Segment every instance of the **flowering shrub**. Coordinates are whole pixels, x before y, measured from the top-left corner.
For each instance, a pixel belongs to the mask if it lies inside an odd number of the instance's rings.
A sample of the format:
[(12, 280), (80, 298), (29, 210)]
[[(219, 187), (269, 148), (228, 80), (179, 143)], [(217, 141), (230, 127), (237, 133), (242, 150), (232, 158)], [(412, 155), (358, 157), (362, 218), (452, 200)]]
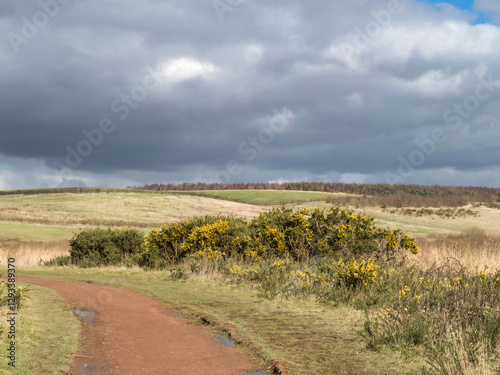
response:
[(291, 209), (283, 207), (280, 209), (276, 209), (261, 213), (259, 217), (251, 222), (250, 226), (252, 233), (252, 245), (245, 255), (248, 257), (256, 260), (268, 257), (276, 257), (285, 258), (290, 256), (294, 259), (303, 260), (314, 253), (313, 235), (307, 215), (307, 210), (303, 209), (295, 212)]
[(377, 280), (377, 274), (376, 270), (380, 267), (374, 263), (374, 259), (370, 258), (367, 262), (363, 259), (358, 265), (357, 260), (353, 259), (347, 263), (344, 263), (343, 260), (339, 260), (336, 266), (337, 281), (349, 286), (355, 286), (362, 285), (366, 286), (373, 283)]
[(378, 259), (389, 258), (395, 254), (397, 250), (408, 250), (414, 253), (419, 252), (414, 239), (397, 231), (375, 228), (374, 219), (363, 215), (356, 215), (350, 210), (334, 206), (327, 211), (317, 207), (311, 211), (304, 209), (295, 211), (290, 208), (283, 207), (264, 212), (249, 223), (245, 220), (230, 217), (208, 216), (168, 225), (153, 230), (144, 239), (141, 255), (141, 264), (156, 267), (165, 267), (169, 264), (176, 263), (187, 257), (218, 259), (236, 255), (254, 261), (275, 258), (303, 261), (315, 256), (356, 257), (366, 258), (373, 256)]
[(204, 257), (215, 259), (246, 251), (251, 238), (247, 235), (248, 227), (246, 220), (231, 217), (211, 216), (206, 216), (163, 226), (159, 229), (153, 229), (143, 240), (140, 264), (152, 267), (164, 268), (169, 264), (177, 263), (188, 256), (197, 258)]
[(212, 224), (207, 224), (193, 229), (185, 242), (181, 247), (183, 249), (192, 252), (192, 256), (197, 258), (202, 257), (206, 257), (210, 259), (215, 258), (219, 258), (227, 254), (218, 249), (219, 247), (219, 242), (221, 235), (227, 232), (230, 228), (230, 222), (228, 221), (220, 220)]

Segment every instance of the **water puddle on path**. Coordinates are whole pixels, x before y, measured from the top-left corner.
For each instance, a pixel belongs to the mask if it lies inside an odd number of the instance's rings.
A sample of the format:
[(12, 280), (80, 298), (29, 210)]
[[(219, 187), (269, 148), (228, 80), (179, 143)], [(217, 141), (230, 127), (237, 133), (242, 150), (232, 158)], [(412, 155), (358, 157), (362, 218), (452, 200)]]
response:
[[(233, 341), (228, 338), (223, 336), (219, 334), (214, 334), (213, 337), (218, 343), (227, 347), (234, 348), (238, 345)], [(236, 375), (271, 375), (267, 372), (259, 371), (252, 371), (254, 372), (244, 373), (240, 373)]]
[(90, 374), (94, 375), (101, 374), (103, 369), (103, 367), (95, 365), (93, 365), (85, 364), (80, 372), (80, 374), (85, 375)]
[(237, 346), (236, 343), (229, 339), (223, 336), (218, 335), (214, 335), (213, 337), (218, 343), (227, 347), (234, 348)]
[(84, 318), (84, 322), (89, 323), (94, 323), (94, 320), (89, 318), (92, 318), (98, 315), (99, 315), (99, 313), (95, 311), (88, 309), (72, 309), (71, 311), (76, 315), (79, 317)]

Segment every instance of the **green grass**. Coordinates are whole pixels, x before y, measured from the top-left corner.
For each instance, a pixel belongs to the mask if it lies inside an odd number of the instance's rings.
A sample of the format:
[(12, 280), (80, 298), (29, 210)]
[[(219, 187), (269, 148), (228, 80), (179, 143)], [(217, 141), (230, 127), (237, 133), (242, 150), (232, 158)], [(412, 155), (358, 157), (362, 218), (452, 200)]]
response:
[(24, 224), (16, 223), (0, 223), (0, 241), (12, 239), (18, 239), (32, 241), (50, 241), (71, 238), (73, 234), (78, 229), (73, 228), (53, 226)]
[[(64, 304), (58, 294), (53, 290), (33, 285), (30, 293), (31, 299), (26, 306), (21, 309), (17, 316), (16, 339), (16, 368), (8, 366), (7, 359), (4, 354), (7, 348), (7, 338), (3, 334), (0, 338), (0, 346), (2, 353), (0, 364), (0, 374), (16, 374), (20, 375), (35, 374), (60, 374), (69, 370), (72, 360), (71, 355), (76, 353), (78, 346), (80, 324), (70, 311)], [(5, 326), (6, 317), (2, 314), (2, 326)]]
[(329, 194), (317, 192), (287, 191), (263, 190), (222, 190), (220, 191), (202, 191), (188, 194), (194, 194), (214, 198), (233, 201), (242, 203), (258, 205), (279, 205), (299, 202), (322, 201), (337, 196), (334, 194)]
[(329, 305), (312, 302), (284, 301), (271, 301), (262, 299), (247, 285), (227, 285), (208, 278), (190, 279), (184, 282), (170, 280), (165, 272), (123, 271), (115, 271), (99, 269), (68, 269), (32, 270), (24, 270), (20, 273), (24, 275), (51, 277), (93, 282), (101, 284), (128, 288), (149, 296), (176, 310), (188, 309), (195, 315), (207, 314), (214, 320), (225, 323), (237, 328), (239, 337), (249, 339), (253, 342), (253, 347), (247, 349), (269, 362), (273, 360), (285, 365), (294, 374), (415, 374), (420, 364), (403, 360), (397, 353), (386, 350), (375, 352), (366, 349), (366, 344), (359, 335), (362, 330), (364, 317), (361, 312), (347, 307), (335, 308)]

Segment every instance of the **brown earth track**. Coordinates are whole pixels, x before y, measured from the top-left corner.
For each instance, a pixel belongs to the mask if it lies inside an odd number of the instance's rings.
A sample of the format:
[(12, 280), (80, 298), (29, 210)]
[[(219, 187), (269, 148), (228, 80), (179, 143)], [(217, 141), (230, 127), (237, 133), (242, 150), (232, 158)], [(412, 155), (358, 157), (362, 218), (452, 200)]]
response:
[(225, 347), (216, 342), (208, 331), (196, 325), (188, 324), (187, 320), (176, 316), (162, 304), (135, 292), (128, 290), (74, 281), (18, 276), (18, 281), (34, 284), (52, 289), (60, 293), (71, 309), (89, 309), (99, 312), (98, 316), (91, 318), (94, 322), (89, 324), (82, 320), (82, 350), (76, 355), (70, 374), (75, 375), (104, 375), (174, 374), (193, 375), (205, 374), (216, 375), (233, 375), (256, 371), (258, 366), (238, 348)]

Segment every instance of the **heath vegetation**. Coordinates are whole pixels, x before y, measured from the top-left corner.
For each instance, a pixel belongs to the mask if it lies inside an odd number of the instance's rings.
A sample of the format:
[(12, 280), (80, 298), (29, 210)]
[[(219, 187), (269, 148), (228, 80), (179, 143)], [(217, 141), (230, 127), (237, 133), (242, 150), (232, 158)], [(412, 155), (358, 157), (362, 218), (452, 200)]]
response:
[[(315, 196), (304, 196), (305, 201), (321, 196), (323, 203), (307, 208), (276, 207), (268, 210), (259, 209), (246, 216), (200, 211), (198, 216), (179, 216), (178, 220), (166, 220), (160, 226), (161, 213), (155, 214), (154, 222), (129, 218), (143, 229), (104, 227), (101, 222), (94, 222), (101, 227), (85, 227), (75, 232), (69, 242), (69, 253), (62, 249), (67, 243), (52, 244), (61, 252), (44, 263), (77, 273), (77, 268), (112, 266), (142, 273), (136, 281), (149, 275), (159, 275), (155, 283), (182, 283), (202, 281), (211, 285), (243, 287), (264, 301), (284, 303), (314, 303), (333, 314), (344, 309), (355, 312), (363, 323), (354, 330), (367, 349), (376, 355), (398, 350), (405, 361), (413, 361), (419, 369), (401, 373), (443, 374), (498, 374), (500, 369), (500, 263), (497, 256), (500, 238), (481, 224), (488, 214), (497, 215), (498, 189), (368, 185), (291, 183), (287, 184), (250, 184), (237, 194), (230, 189), (242, 188), (234, 185), (217, 186), (218, 192), (205, 191), (212, 185), (154, 185), (143, 193), (131, 191), (137, 203), (130, 202), (129, 209), (141, 204), (160, 212), (155, 195), (160, 190), (173, 190), (178, 194), (213, 194), (220, 198), (256, 203), (273, 202), (292, 203), (306, 190)], [(359, 212), (363, 207), (405, 222), (425, 220), (432, 226), (448, 223), (444, 231), (450, 234), (412, 236), (400, 230), (384, 227), (384, 221)], [(290, 187), (304, 190), (286, 198), (280, 197)], [(475, 221), (478, 227), (460, 232), (461, 224)], [(357, 212), (339, 205), (327, 205), (326, 200), (358, 207)], [(77, 191), (75, 195), (91, 196), (103, 193)], [(309, 373), (322, 373), (321, 362), (314, 361), (316, 370)], [(264, 189), (280, 189), (265, 197)], [(103, 223), (115, 216), (102, 214)], [(161, 196), (182, 198), (162, 192)], [(292, 355), (299, 359), (300, 350)], [(16, 214), (12, 209), (4, 214)], [(152, 225), (145, 231), (146, 222)]]

